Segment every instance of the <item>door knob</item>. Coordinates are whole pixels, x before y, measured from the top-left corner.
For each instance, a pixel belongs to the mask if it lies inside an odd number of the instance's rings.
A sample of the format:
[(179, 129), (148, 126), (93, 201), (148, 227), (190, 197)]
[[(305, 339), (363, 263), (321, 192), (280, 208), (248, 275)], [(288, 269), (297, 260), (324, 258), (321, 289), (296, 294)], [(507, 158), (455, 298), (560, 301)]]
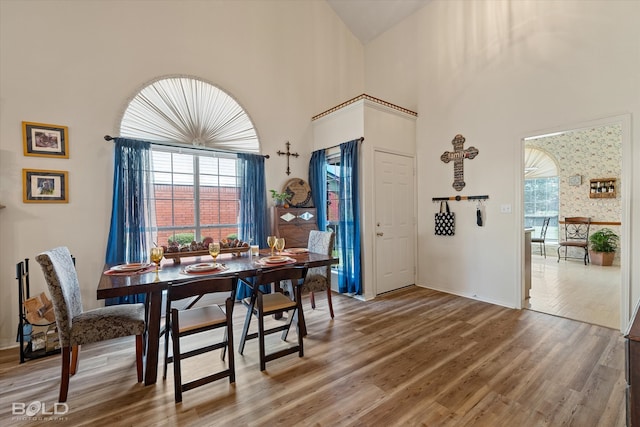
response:
[(377, 232), (376, 235), (379, 236), (383, 236), (384, 233), (382, 232)]

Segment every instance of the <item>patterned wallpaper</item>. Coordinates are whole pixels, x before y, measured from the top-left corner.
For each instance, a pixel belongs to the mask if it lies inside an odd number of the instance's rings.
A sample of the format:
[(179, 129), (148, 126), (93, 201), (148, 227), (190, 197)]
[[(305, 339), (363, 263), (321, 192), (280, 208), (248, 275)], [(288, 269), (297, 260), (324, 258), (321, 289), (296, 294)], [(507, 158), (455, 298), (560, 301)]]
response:
[[(620, 181), (621, 177), (622, 157), (622, 125), (609, 125), (601, 127), (581, 129), (560, 134), (527, 141), (526, 146), (539, 148), (554, 158), (558, 166), (560, 196), (559, 217), (560, 221), (567, 216), (589, 216), (596, 222), (621, 222), (621, 208), (620, 191), (624, 183)], [(615, 198), (599, 199), (589, 198), (590, 180), (597, 178), (616, 178), (617, 193)], [(577, 186), (569, 185), (569, 176), (580, 175), (582, 179), (581, 185)], [(619, 234), (619, 226), (607, 226)], [(594, 226), (593, 231), (603, 227)]]

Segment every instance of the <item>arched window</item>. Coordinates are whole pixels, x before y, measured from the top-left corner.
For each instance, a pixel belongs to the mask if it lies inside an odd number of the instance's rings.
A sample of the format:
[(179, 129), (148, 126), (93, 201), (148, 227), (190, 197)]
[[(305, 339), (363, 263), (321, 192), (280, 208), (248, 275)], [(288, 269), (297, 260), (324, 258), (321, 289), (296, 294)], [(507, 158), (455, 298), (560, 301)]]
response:
[(545, 178), (558, 176), (558, 168), (556, 163), (552, 157), (544, 151), (540, 149), (531, 147), (525, 147), (525, 179)]
[(154, 193), (149, 201), (155, 209), (157, 244), (169, 246), (172, 241), (186, 246), (193, 241), (201, 242), (206, 236), (217, 240), (239, 237), (240, 179), (237, 153), (260, 153), (257, 133), (249, 116), (234, 98), (212, 84), (193, 77), (176, 76), (156, 79), (141, 89), (128, 103), (121, 120), (120, 133), (122, 137), (152, 142), (152, 172)]
[(122, 117), (120, 132), (121, 136), (154, 142), (191, 145), (235, 152), (259, 153), (259, 140), (252, 122), (245, 110), (228, 94), (210, 83), (191, 77), (169, 77), (155, 80), (139, 91), (128, 105)]

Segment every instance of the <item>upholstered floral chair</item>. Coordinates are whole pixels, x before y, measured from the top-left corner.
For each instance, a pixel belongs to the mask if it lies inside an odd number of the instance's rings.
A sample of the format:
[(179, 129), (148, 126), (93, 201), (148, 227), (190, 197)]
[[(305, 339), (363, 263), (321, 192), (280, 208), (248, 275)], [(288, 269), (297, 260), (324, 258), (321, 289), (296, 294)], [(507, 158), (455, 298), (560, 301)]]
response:
[[(304, 283), (302, 289), (303, 292), (309, 291), (312, 309), (316, 309), (314, 292), (326, 291), (328, 304), (331, 318), (335, 318), (332, 305), (331, 290), (331, 266), (317, 267), (309, 269)], [(308, 242), (308, 252), (319, 253), (326, 255), (332, 255), (335, 238), (335, 234), (330, 231), (322, 231), (312, 230), (309, 235)]]
[(39, 254), (36, 259), (42, 268), (46, 280), (53, 304), (59, 336), (62, 356), (62, 368), (59, 401), (64, 403), (67, 399), (70, 374), (74, 375), (77, 369), (80, 345), (133, 335), (136, 335), (136, 361), (138, 382), (142, 382), (142, 371), (143, 339), (145, 328), (145, 312), (143, 304), (127, 304), (111, 306), (84, 311), (82, 304), (78, 278), (70, 252), (67, 247), (59, 247)]

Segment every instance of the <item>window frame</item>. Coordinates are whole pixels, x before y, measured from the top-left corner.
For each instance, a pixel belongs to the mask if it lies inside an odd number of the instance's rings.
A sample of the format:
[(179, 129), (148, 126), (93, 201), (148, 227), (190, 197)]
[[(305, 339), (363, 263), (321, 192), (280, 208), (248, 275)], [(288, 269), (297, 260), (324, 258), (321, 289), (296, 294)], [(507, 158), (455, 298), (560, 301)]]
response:
[[(339, 173), (340, 169), (340, 151), (336, 153), (327, 154), (326, 159), (326, 182), (327, 186), (326, 191), (327, 198), (326, 215), (326, 229), (334, 232), (334, 247), (333, 256), (338, 258), (340, 245), (338, 240), (339, 238), (338, 228), (339, 224), (339, 217), (334, 221), (330, 219), (331, 207), (333, 202), (339, 204), (339, 189), (340, 177)], [(337, 182), (336, 195), (334, 198), (330, 197), (331, 191), (331, 185)], [(342, 268), (340, 264), (331, 265), (332, 270), (338, 271)], [(330, 174), (338, 179), (329, 180)]]
[[(559, 189), (560, 184), (558, 175), (549, 177), (528, 178), (524, 180), (524, 187), (523, 191), (524, 203), (524, 217), (525, 227), (530, 227), (535, 229), (534, 234), (539, 236), (541, 231), (543, 220), (547, 217), (551, 218), (547, 231), (546, 240), (551, 241), (558, 241), (559, 235), (558, 223), (559, 207)], [(534, 191), (544, 187), (543, 198), (535, 197), (531, 198), (531, 193), (527, 187), (534, 187)], [(555, 191), (550, 200), (549, 196), (551, 186), (555, 186)], [(555, 210), (550, 209), (549, 203), (555, 199)], [(527, 213), (529, 204), (533, 204), (532, 213)], [(537, 204), (544, 205), (538, 209)], [(540, 200), (544, 201), (540, 203), (536, 203)]]
[[(171, 237), (175, 238), (176, 234), (193, 233), (193, 240), (199, 242), (206, 237), (212, 237), (215, 241), (235, 235), (237, 237), (240, 226), (239, 208), (240, 204), (240, 180), (238, 160), (237, 154), (210, 150), (192, 149), (162, 145), (152, 144), (152, 168), (154, 193), (158, 190), (158, 186), (170, 186), (170, 198), (153, 195), (152, 202), (156, 212), (156, 223), (155, 227), (159, 245), (168, 245)], [(185, 200), (176, 195), (176, 187), (192, 187), (190, 193), (193, 198), (192, 209), (193, 207), (192, 224), (176, 224), (176, 201)], [(203, 223), (203, 214), (202, 203), (204, 199), (202, 190), (209, 187), (217, 188), (217, 197), (210, 199), (218, 206), (215, 215), (219, 222)], [(185, 155), (191, 157), (191, 168), (184, 170), (176, 170), (174, 161), (176, 155)], [(223, 205), (230, 202), (235, 204), (235, 222), (223, 222)], [(171, 207), (170, 218), (167, 218), (171, 225), (165, 225), (158, 207), (159, 202), (169, 202)], [(161, 167), (156, 167), (158, 160), (156, 153), (169, 154), (169, 170), (165, 170)], [(233, 174), (224, 173), (219, 165), (220, 159), (234, 160)], [(218, 167), (211, 171), (204, 171), (203, 158), (212, 158), (217, 159)], [(234, 188), (236, 198), (225, 198), (220, 188)], [(204, 174), (218, 178), (215, 185), (202, 184)], [(190, 183), (181, 179), (182, 183), (176, 183), (175, 176), (189, 174), (192, 179)], [(155, 179), (160, 174), (167, 174), (171, 177), (170, 181)], [(223, 236), (224, 229), (233, 229), (233, 231)], [(220, 233), (207, 233), (207, 230), (220, 230)], [(231, 179), (235, 180), (235, 185), (229, 185)], [(226, 181), (228, 185), (222, 185), (221, 181)], [(166, 232), (171, 232), (165, 239)]]

